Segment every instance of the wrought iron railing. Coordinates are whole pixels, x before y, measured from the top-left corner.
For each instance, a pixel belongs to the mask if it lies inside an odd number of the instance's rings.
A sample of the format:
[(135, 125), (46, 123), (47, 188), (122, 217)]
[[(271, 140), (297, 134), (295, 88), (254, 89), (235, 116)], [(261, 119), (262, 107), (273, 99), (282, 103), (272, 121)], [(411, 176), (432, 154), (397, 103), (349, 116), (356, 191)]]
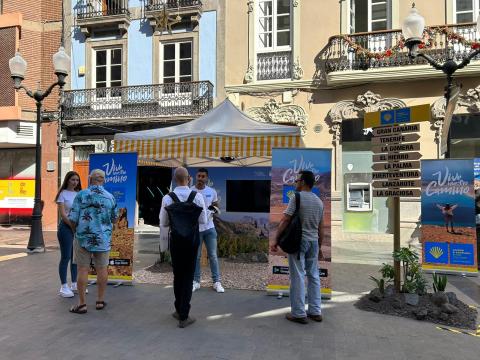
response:
[(145, 10), (147, 11), (162, 10), (164, 7), (168, 9), (179, 9), (191, 7), (201, 7), (203, 3), (199, 0), (145, 0)]
[(292, 77), (292, 68), (291, 51), (285, 51), (281, 52), (265, 53), (257, 54), (257, 80), (266, 80), (289, 79)]
[(105, 88), (64, 91), (62, 113), (64, 122), (109, 119), (143, 119), (182, 116), (199, 116), (209, 111), (213, 106), (213, 85), (208, 81), (190, 82)]
[(86, 19), (100, 17), (104, 16), (121, 15), (130, 15), (128, 7), (128, 0), (80, 0), (75, 7), (76, 19)]
[[(326, 73), (350, 70), (364, 70), (376, 68), (396, 67), (427, 64), (425, 60), (421, 58), (409, 59), (408, 50), (405, 46), (401, 30), (387, 30), (365, 33), (360, 33), (345, 35), (339, 35), (331, 37), (327, 45), (322, 51), (320, 57), (324, 64)], [(470, 42), (477, 40), (476, 24), (470, 24), (434, 26), (427, 28), (424, 34), (424, 41), (420, 46), (419, 50), (429, 55), (438, 61), (444, 61), (449, 56), (457, 60), (462, 60), (471, 50), (472, 46)]]

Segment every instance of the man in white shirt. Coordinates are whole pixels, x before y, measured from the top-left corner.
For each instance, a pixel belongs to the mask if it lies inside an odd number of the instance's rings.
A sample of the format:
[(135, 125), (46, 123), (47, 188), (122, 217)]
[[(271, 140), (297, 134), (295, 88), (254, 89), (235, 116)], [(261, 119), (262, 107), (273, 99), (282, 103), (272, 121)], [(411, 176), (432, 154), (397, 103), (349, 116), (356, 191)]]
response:
[[(175, 319), (179, 320), (179, 327), (183, 328), (195, 322), (195, 319), (189, 316), (190, 306), (190, 302), (192, 294), (192, 284), (199, 241), (199, 237), (198, 224), (207, 224), (207, 217), (205, 205), (202, 194), (196, 193), (193, 199), (190, 196), (193, 191), (189, 189), (188, 184), (190, 178), (186, 169), (182, 167), (175, 169), (174, 176), (177, 186), (173, 191), (174, 194), (169, 194), (163, 197), (159, 217), (161, 227), (170, 227), (171, 238), (170, 245), (170, 250), (174, 277), (175, 311), (172, 315)], [(197, 224), (196, 219), (188, 216), (192, 206), (195, 215), (200, 211)], [(190, 201), (197, 206), (181, 204)], [(196, 225), (198, 229), (188, 232), (192, 229), (192, 225)], [(191, 223), (185, 224), (187, 220)]]
[(200, 243), (198, 248), (198, 252), (195, 272), (193, 284), (193, 291), (200, 289), (200, 284), (201, 274), (200, 263), (202, 251), (202, 243), (205, 243), (207, 250), (214, 290), (219, 293), (223, 293), (224, 289), (221, 284), (221, 280), (217, 254), (217, 235), (213, 220), (213, 214), (218, 212), (218, 199), (216, 191), (212, 188), (206, 185), (208, 182), (208, 170), (204, 168), (200, 168), (197, 172), (196, 177), (196, 185), (190, 188), (193, 190), (203, 195), (204, 200), (207, 211), (208, 220), (206, 224), (200, 224)]

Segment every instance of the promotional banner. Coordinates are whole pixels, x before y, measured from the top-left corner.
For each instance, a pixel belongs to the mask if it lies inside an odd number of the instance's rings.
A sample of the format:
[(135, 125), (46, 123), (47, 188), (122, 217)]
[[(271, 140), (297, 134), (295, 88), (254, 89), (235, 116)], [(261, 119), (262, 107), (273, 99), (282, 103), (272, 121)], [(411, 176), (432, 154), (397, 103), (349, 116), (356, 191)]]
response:
[(426, 270), (448, 273), (477, 274), (477, 249), (475, 215), (475, 201), (473, 159), (466, 160), (460, 159), (444, 159), (440, 160), (422, 160), (421, 174), (422, 179), (421, 214), (421, 234), (423, 250), (423, 262), (422, 267)]
[(480, 158), (474, 158), (474, 185), (475, 193), (476, 223), (477, 245), (477, 264), (480, 269), (480, 264), (479, 260), (480, 256)]
[(18, 224), (30, 224), (34, 203), (35, 183), (35, 179), (0, 179), (0, 224), (9, 224), (13, 223)]
[[(280, 221), (291, 197), (294, 196), (296, 175), (302, 170), (308, 170), (313, 172), (316, 180), (313, 191), (322, 201), (324, 205), (323, 226), (323, 240), (319, 257), (319, 265), (323, 298), (331, 298), (331, 179), (331, 149), (272, 149), (271, 187), (270, 212), (270, 241), (273, 241)], [(281, 251), (269, 254), (269, 274), (267, 292), (274, 294), (289, 294), (289, 271), (287, 255)]]
[[(217, 193), (220, 214), (214, 216), (213, 220), (217, 234), (217, 257), (234, 260), (239, 264), (242, 260), (246, 263), (267, 262), (268, 256), (268, 235), (270, 191), (270, 167), (212, 167), (208, 168), (209, 176), (208, 186), (212, 187)], [(198, 168), (189, 168), (189, 172), (193, 178), (191, 185), (195, 185), (195, 178)], [(240, 266), (239, 271), (249, 271)]]
[[(109, 269), (109, 280), (113, 280), (129, 282), (132, 282), (133, 266), (134, 230), (136, 199), (137, 167), (137, 153), (98, 153), (90, 155), (89, 167), (90, 172), (94, 169), (100, 169), (105, 171), (106, 176), (104, 188), (114, 196), (117, 202), (118, 212), (118, 219), (113, 228), (110, 256)], [(89, 276), (90, 279), (95, 279), (96, 275), (93, 271)]]

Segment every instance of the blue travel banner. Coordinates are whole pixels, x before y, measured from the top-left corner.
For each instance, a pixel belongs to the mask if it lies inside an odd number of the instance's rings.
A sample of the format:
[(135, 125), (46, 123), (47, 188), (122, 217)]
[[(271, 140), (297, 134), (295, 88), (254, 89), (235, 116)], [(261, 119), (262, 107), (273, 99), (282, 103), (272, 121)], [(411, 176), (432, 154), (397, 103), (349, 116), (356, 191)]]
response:
[(423, 249), (423, 269), (439, 272), (473, 274), (477, 273), (477, 248), (475, 216), (474, 163), (473, 159), (444, 159), (440, 160), (424, 160), (421, 167), (422, 183), (421, 214), (421, 234)]
[(104, 188), (116, 198), (118, 210), (118, 220), (113, 229), (110, 256), (109, 279), (112, 280), (131, 282), (133, 273), (133, 254), (136, 199), (137, 175), (137, 153), (96, 153), (90, 155), (89, 166), (90, 172), (94, 169), (100, 169), (104, 171), (106, 176)]
[[(323, 227), (323, 240), (318, 264), (320, 271), (322, 290), (322, 297), (330, 298), (332, 289), (331, 282), (331, 149), (279, 149), (272, 149), (271, 187), (270, 204), (270, 226), (269, 239), (273, 241), (281, 218), (288, 204), (289, 198), (295, 194), (295, 180), (299, 172), (303, 170), (311, 170), (315, 176), (315, 184), (312, 190), (322, 201), (324, 206)], [(289, 292), (289, 271), (287, 258), (282, 251), (269, 254), (269, 275), (267, 287), (267, 291), (274, 294)]]

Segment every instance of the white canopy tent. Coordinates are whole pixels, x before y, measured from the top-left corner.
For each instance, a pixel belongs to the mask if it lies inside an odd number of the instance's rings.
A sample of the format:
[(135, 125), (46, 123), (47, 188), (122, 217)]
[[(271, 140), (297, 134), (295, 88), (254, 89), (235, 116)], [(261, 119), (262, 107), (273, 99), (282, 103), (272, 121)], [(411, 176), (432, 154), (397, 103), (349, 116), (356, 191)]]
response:
[(190, 166), (197, 165), (222, 165), (245, 166), (249, 165), (264, 166), (269, 164), (271, 160), (271, 149), (277, 147), (289, 147), (294, 148), (302, 146), (299, 127), (293, 126), (262, 123), (250, 118), (238, 109), (227, 99), (215, 108), (199, 118), (177, 126), (125, 133), (115, 134), (115, 152), (137, 152), (141, 164), (172, 167), (182, 165)]

